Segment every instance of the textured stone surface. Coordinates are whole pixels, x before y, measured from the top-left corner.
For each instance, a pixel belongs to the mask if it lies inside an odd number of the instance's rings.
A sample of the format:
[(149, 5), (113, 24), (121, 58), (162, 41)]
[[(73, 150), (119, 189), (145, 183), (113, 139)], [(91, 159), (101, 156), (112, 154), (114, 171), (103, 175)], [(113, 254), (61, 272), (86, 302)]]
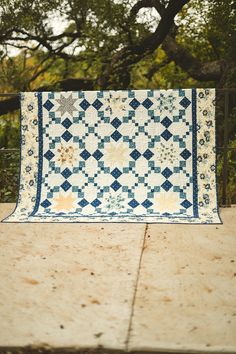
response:
[(200, 226), (194, 225), (149, 225), (144, 246), (132, 323), (132, 330), (129, 343), (129, 350), (143, 349), (152, 351), (171, 350), (179, 352), (193, 352), (198, 351), (219, 353), (226, 352), (236, 353), (236, 208), (222, 210), (223, 225)]
[[(142, 246), (145, 224), (138, 224), (128, 228), (123, 224), (0, 224), (0, 276), (1, 280), (0, 291), (0, 347), (9, 346), (22, 347), (28, 345), (39, 346), (93, 348), (100, 346), (117, 349), (124, 349), (128, 330), (135, 283)], [(13, 206), (1, 204), (1, 218), (8, 213)]]
[[(115, 351), (198, 353), (236, 353), (236, 208), (221, 210), (224, 225), (178, 225), (152, 224), (146, 229), (145, 224), (0, 224), (0, 353), (14, 347), (26, 353), (34, 353), (25, 346), (54, 349), (64, 353), (66, 348), (71, 348), (71, 353), (87, 348), (104, 353)], [(2, 204), (0, 208), (0, 217), (7, 215), (13, 205)]]

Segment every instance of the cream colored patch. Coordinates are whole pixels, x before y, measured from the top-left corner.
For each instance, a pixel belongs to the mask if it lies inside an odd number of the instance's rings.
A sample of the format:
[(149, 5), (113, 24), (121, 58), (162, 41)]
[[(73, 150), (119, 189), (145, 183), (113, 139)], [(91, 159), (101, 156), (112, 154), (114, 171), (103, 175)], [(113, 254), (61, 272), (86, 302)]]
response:
[(54, 210), (60, 212), (66, 211), (70, 211), (74, 209), (74, 203), (76, 199), (71, 192), (68, 194), (58, 194), (60, 195), (56, 198), (54, 198), (53, 202), (56, 203), (53, 207)]
[(178, 205), (180, 201), (179, 202), (179, 197), (177, 193), (169, 192), (159, 192), (161, 193), (157, 193), (154, 200), (154, 208), (159, 211), (157, 212), (164, 213), (171, 213), (176, 211), (176, 205)]
[(104, 160), (106, 165), (110, 167), (116, 166), (117, 167), (122, 167), (126, 165), (128, 165), (129, 157), (129, 149), (126, 143), (122, 142), (118, 143), (115, 143), (111, 142), (105, 146), (104, 153)]

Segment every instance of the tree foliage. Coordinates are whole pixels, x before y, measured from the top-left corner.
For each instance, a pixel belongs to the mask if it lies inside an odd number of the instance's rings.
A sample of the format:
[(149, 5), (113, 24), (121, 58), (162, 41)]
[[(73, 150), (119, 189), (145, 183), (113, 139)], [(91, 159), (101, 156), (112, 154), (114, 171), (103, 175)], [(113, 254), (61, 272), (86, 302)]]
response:
[[(135, 66), (140, 67), (140, 62), (150, 61), (159, 70), (157, 63), (161, 55), (167, 66), (171, 60), (184, 71), (188, 76), (201, 82), (213, 81), (216, 86), (223, 86), (229, 82), (235, 83), (231, 72), (235, 67), (235, 51), (233, 47), (233, 41), (235, 37), (235, 23), (236, 19), (233, 0), (192, 1), (188, 0), (127, 0), (123, 1), (113, 0), (38, 0), (31, 2), (24, 0), (0, 0), (0, 6), (1, 12), (0, 37), (2, 65), (10, 65), (13, 70), (8, 53), (10, 47), (21, 48), (27, 58), (27, 69), (21, 84), (21, 89), (30, 89), (34, 81), (55, 64), (55, 60), (60, 62), (60, 78), (73, 77), (79, 69), (80, 77), (92, 80), (94, 88), (127, 88), (135, 85), (131, 72)], [(56, 18), (61, 22), (63, 28), (56, 34), (52, 26)], [(34, 70), (29, 70), (30, 63), (29, 56), (37, 60), (31, 60), (31, 65)], [(158, 50), (161, 46), (165, 53), (163, 56)], [(16, 89), (20, 88), (15, 79)], [(19, 63), (14, 63), (17, 69)]]
[[(33, 90), (61, 90), (166, 88), (189, 87), (236, 87), (236, 82), (236, 19), (235, 2), (231, 0), (55, 0), (36, 0), (32, 2), (25, 0), (0, 0), (0, 92), (15, 92)], [(16, 147), (17, 136), (19, 129), (17, 116), (10, 113), (19, 108), (19, 99), (14, 97), (0, 100), (0, 115), (4, 115), (0, 123), (0, 147)], [(235, 111), (231, 112), (231, 121), (230, 140), (235, 141)], [(231, 97), (230, 106), (235, 108), (235, 99)], [(220, 143), (222, 143), (222, 122), (218, 121), (221, 130)], [(8, 134), (10, 123), (12, 137)], [(55, 28), (56, 23), (60, 24)]]

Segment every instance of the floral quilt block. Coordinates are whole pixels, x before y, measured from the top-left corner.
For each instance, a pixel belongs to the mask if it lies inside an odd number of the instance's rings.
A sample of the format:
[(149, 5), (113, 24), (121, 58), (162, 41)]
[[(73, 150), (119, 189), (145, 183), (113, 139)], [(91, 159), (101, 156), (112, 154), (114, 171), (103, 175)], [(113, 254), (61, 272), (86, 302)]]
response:
[(215, 89), (177, 89), (171, 90), (86, 91), (70, 92), (30, 92), (21, 94), (21, 166), (18, 203), (14, 212), (3, 221), (7, 222), (135, 222), (158, 223), (220, 223), (217, 204), (216, 179), (215, 132)]

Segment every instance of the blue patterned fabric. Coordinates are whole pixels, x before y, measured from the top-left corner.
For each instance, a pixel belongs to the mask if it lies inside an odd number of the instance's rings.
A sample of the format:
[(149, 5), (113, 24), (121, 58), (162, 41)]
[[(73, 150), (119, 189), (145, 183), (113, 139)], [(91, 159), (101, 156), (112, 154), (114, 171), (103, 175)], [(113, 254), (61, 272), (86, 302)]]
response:
[(21, 93), (21, 171), (18, 204), (15, 212), (4, 221), (10, 222), (107, 222), (156, 222), (179, 223), (219, 223), (216, 194), (215, 165), (215, 89), (180, 89), (178, 90), (147, 90)]

